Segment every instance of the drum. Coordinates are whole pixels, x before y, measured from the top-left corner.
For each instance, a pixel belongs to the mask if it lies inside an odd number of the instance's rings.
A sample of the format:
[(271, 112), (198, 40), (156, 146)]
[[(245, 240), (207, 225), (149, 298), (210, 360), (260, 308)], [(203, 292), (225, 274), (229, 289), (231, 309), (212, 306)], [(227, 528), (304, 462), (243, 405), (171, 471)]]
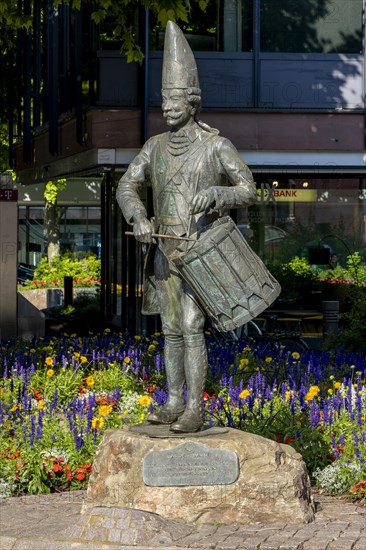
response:
[(195, 235), (196, 241), (189, 250), (174, 255), (170, 258), (184, 280), (188, 283), (195, 293), (198, 300), (216, 328), (220, 331), (229, 331), (244, 324), (258, 315), (272, 304), (280, 293), (281, 289), (280, 285), (270, 273), (262, 261), (250, 247), (232, 219), (227, 216), (216, 221), (199, 234)]

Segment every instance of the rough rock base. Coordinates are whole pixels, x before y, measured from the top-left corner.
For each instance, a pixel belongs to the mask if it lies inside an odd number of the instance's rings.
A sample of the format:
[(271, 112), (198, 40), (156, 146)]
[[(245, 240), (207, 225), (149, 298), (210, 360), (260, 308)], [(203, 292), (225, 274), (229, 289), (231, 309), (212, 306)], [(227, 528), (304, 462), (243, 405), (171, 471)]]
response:
[(189, 522), (226, 524), (243, 523), (308, 523), (314, 520), (314, 508), (311, 495), (309, 478), (302, 457), (290, 446), (281, 444), (250, 433), (229, 429), (226, 433), (210, 436), (200, 440), (201, 444), (213, 449), (229, 450), (236, 453), (239, 461), (239, 474), (236, 482), (224, 485), (178, 486), (149, 486), (144, 483), (142, 470), (144, 459), (149, 453), (169, 450), (189, 441), (198, 441), (188, 436), (162, 439), (149, 437), (129, 431), (119, 430), (107, 430), (97, 452), (83, 507), (83, 513), (97, 506), (130, 508), (156, 513), (166, 518), (179, 519)]

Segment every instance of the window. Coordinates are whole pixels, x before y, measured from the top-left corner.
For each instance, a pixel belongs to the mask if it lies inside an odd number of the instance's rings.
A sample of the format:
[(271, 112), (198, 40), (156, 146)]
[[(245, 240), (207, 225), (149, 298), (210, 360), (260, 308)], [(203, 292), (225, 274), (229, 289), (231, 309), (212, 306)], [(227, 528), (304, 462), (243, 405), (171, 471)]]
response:
[(281, 176), (273, 180), (262, 180), (257, 191), (257, 203), (246, 211), (239, 212), (238, 225), (257, 253), (269, 264), (280, 264), (288, 261), (297, 256), (306, 257), (310, 247), (321, 243), (328, 246), (336, 254), (339, 265), (346, 267), (349, 251), (359, 251), (362, 257), (362, 263), (366, 261), (365, 251), (366, 233), (366, 193), (364, 180), (349, 178), (290, 179)]
[[(190, 23), (180, 25), (193, 51), (251, 51), (253, 47), (253, 0), (211, 0), (204, 13), (199, 7), (197, 3), (191, 3), (191, 10)], [(165, 32), (151, 14), (150, 29), (150, 50), (163, 50)]]
[[(254, 10), (257, 4), (260, 9), (260, 48), (262, 52), (327, 53), (360, 53), (362, 49), (362, 0), (211, 0), (205, 12), (201, 11), (196, 3), (192, 3), (190, 25), (181, 25), (191, 46), (194, 51), (214, 51), (249, 52), (253, 50)], [(163, 50), (164, 30), (155, 21), (151, 21), (150, 46), (152, 50)]]
[(360, 53), (362, 49), (362, 0), (260, 0), (260, 15), (261, 51), (266, 52), (344, 53)]

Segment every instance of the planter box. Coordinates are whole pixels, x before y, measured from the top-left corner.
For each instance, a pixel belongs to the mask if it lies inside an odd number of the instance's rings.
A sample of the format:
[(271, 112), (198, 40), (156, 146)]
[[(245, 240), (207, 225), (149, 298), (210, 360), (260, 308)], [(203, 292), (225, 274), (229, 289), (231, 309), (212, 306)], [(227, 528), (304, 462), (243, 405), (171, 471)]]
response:
[[(62, 306), (64, 299), (64, 291), (60, 288), (41, 288), (39, 289), (34, 289), (19, 291), (19, 293), (38, 309), (41, 310), (53, 307)], [(97, 288), (82, 287), (73, 289), (73, 299), (81, 295), (88, 295), (93, 298), (97, 292)]]

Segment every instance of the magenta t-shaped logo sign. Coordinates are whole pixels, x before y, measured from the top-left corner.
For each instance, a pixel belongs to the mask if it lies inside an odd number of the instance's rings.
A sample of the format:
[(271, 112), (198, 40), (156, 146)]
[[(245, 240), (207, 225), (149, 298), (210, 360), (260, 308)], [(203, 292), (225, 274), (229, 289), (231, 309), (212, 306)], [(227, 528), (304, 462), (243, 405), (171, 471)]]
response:
[(9, 189), (0, 189), (0, 201), (6, 201), (13, 202), (18, 200), (18, 192), (17, 190)]

